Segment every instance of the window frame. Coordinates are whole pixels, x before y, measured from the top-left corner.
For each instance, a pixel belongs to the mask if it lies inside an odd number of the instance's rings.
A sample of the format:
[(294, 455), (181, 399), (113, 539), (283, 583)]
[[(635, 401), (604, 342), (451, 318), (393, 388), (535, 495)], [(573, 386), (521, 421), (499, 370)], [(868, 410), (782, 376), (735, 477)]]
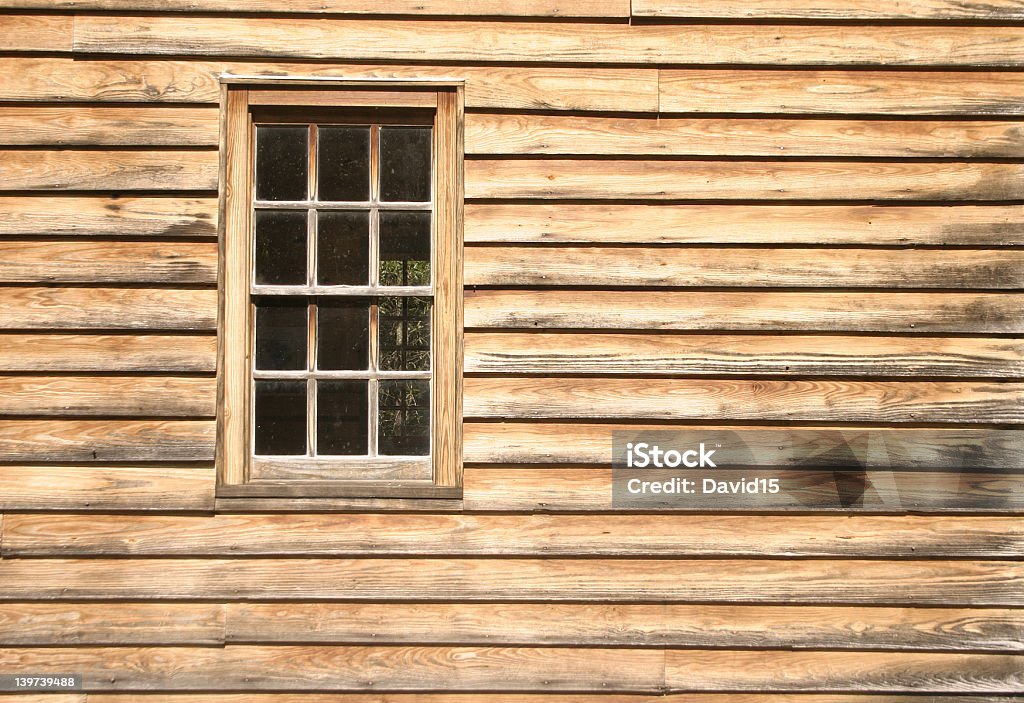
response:
[[(217, 424), (216, 457), (218, 498), (461, 498), (462, 479), (462, 272), (463, 134), (464, 88), (462, 81), (378, 80), (351, 80), (331, 78), (221, 76), (221, 180), (220, 184)], [(386, 456), (374, 461), (318, 458), (303, 470), (302, 458), (286, 462), (294, 468), (263, 477), (253, 475), (252, 427), (253, 343), (255, 324), (252, 313), (251, 264), (253, 253), (252, 221), (254, 209), (254, 112), (286, 109), (314, 123), (332, 111), (342, 115), (378, 113), (385, 123), (402, 110), (433, 111), (433, 198), (431, 354), (431, 446), (429, 478), (403, 478), (398, 461), (391, 470)], [(371, 467), (378, 478), (357, 478), (347, 475), (359, 466)]]

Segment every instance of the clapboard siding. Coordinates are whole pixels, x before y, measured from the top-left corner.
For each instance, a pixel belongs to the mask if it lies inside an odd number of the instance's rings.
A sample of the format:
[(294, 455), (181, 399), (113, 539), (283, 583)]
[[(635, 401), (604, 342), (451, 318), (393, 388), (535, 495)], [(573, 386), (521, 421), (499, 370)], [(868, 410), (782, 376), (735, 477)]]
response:
[(218, 111), (210, 107), (77, 107), (71, 111), (57, 106), (0, 106), (0, 145), (127, 146), (216, 146), (218, 138)]
[(212, 335), (171, 335), (149, 334), (144, 335), (68, 334), (0, 334), (0, 371), (11, 372), (124, 371), (203, 372), (215, 372), (216, 337)]
[(0, 329), (59, 329), (66, 330), (89, 329), (185, 330), (213, 330), (216, 326), (216, 290), (151, 288), (33, 287), (0, 288)]
[(69, 16), (47, 15), (36, 16), (19, 14), (0, 14), (0, 51), (9, 52), (33, 51), (56, 52), (71, 52), (73, 43), (73, 18)]
[(46, 236), (67, 237), (88, 236), (111, 237), (150, 237), (174, 239), (184, 237), (214, 237), (217, 232), (217, 202), (215, 198), (206, 198), (106, 196), (67, 196), (57, 192), (42, 196), (0, 195), (0, 234), (14, 236)]
[(203, 378), (160, 376), (100, 376), (92, 377), (19, 375), (0, 377), (0, 414), (13, 415), (124, 416), (213, 417), (215, 413), (215, 384), (213, 378)]
[[(54, 461), (60, 462), (169, 461), (213, 460), (214, 428), (212, 421), (167, 419), (47, 419), (0, 419), (0, 460), (10, 462)], [(35, 469), (36, 474), (46, 473), (40, 469)], [(12, 467), (3, 467), (8, 472)]]
[(80, 283), (152, 283), (217, 285), (217, 251), (215, 243), (173, 242), (123, 242), (89, 239), (81, 239), (71, 242), (9, 240), (4, 243), (5, 256), (0, 263), (0, 283), (30, 283), (53, 282)]
[(781, 18), (793, 19), (878, 21), (895, 19), (906, 20), (974, 20), (1007, 21), (1024, 19), (1024, 9), (1017, 0), (1000, 0), (984, 3), (970, 3), (951, 0), (917, 0), (913, 2), (888, 5), (881, 5), (865, 0), (757, 0), (753, 2), (717, 2), (711, 5), (693, 0), (632, 0), (632, 14), (637, 17), (714, 18), (724, 19)]
[(108, 191), (215, 190), (217, 186), (218, 153), (211, 151), (181, 151), (173, 153), (158, 151), (44, 151), (8, 149), (0, 151), (0, 182), (3, 190), (35, 190)]

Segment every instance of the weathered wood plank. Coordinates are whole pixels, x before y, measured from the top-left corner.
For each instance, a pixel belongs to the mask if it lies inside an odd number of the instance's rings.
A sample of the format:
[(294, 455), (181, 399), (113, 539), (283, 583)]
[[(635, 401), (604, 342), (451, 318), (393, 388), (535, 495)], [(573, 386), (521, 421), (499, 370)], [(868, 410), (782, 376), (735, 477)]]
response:
[(114, 510), (140, 511), (155, 510), (209, 511), (213, 509), (216, 477), (213, 468), (162, 466), (128, 466), (106, 467), (74, 466), (8, 466), (0, 467), (0, 510), (84, 510), (91, 511)]
[(471, 159), (466, 162), (466, 198), (483, 198), (692, 200), (711, 199), (816, 200), (980, 201), (1024, 199), (1024, 165), (999, 163), (897, 162), (638, 161), (626, 160)]
[(718, 427), (670, 424), (626, 424), (498, 422), (466, 422), (465, 427), (465, 461), (476, 463), (505, 464), (549, 464), (606, 465), (610, 462), (614, 432), (699, 432), (707, 444), (735, 442), (737, 431), (757, 452), (750, 465), (772, 468), (804, 466), (807, 457), (818, 456), (824, 469), (828, 450), (835, 448), (837, 431), (855, 447), (862, 447), (865, 432), (870, 432), (884, 443), (885, 453), (866, 447), (862, 455), (871, 465), (897, 470), (969, 469), (979, 471), (1024, 470), (1024, 431), (979, 429), (961, 426), (938, 429), (908, 428), (877, 428), (798, 425), (775, 427), (734, 425)]
[[(465, 249), (465, 279), (467, 285), (513, 286), (539, 286), (794, 287), (993, 289), (1024, 289), (1024, 251), (988, 250), (913, 250), (843, 249), (688, 248), (486, 246)], [(110, 259), (119, 259), (117, 250), (110, 253)], [(16, 247), (12, 259), (20, 253)]]
[(71, 109), (45, 106), (0, 106), (0, 145), (9, 146), (28, 145), (101, 146), (216, 146), (218, 138), (218, 116), (216, 110), (205, 107), (105, 107), (77, 106)]
[(584, 294), (573, 291), (466, 290), (465, 297), (465, 323), (467, 328), (721, 330), (726, 331), (762, 330), (956, 333), (1021, 333), (1024, 329), (1017, 295), (996, 293), (855, 293), (830, 294), (795, 292), (681, 292), (589, 291)]
[(973, 20), (1004, 21), (1024, 19), (1024, 8), (1018, 0), (998, 0), (982, 3), (970, 3), (953, 0), (916, 0), (912, 2), (893, 4), (878, 4), (865, 0), (766, 0), (717, 2), (711, 5), (694, 0), (632, 0), (632, 15), (639, 17), (662, 17), (736, 19), (756, 19), (775, 18), (798, 19), (858, 20), (872, 21), (896, 19), (935, 20)]
[(0, 414), (15, 415), (45, 415), (86, 416), (93, 415), (214, 417), (216, 409), (216, 379), (205, 377), (137, 376), (102, 376), (86, 377), (17, 375), (13, 376), (0, 376)]
[[(664, 64), (878, 65), (907, 66), (1020, 66), (1024, 61), (1024, 28), (1012, 26), (961, 27), (923, 26), (847, 26), (838, 31), (834, 26), (780, 25), (752, 32), (750, 26), (727, 24), (658, 25), (591, 24), (581, 33), (578, 23), (466, 22), (380, 20), (369, 23), (351, 19), (209, 18), (152, 16), (82, 15), (76, 17), (73, 48), (76, 52), (153, 55), (202, 55), (398, 61), (421, 60), (425, 54), (435, 61)], [(770, 33), (772, 41), (764, 41), (762, 33)]]
[[(717, 693), (658, 694), (657, 703), (1020, 703), (1016, 697), (986, 696), (948, 696), (885, 694), (789, 694), (783, 693), (759, 694), (733, 693)], [(303, 703), (593, 703), (594, 694), (531, 693), (513, 694), (475, 693), (424, 693), (386, 694), (386, 698), (367, 698), (366, 694), (304, 693)], [(161, 703), (292, 703), (295, 694), (255, 693), (250, 692), (242, 694), (160, 694)], [(150, 703), (152, 695), (114, 694), (89, 694), (89, 703)], [(652, 703), (649, 696), (626, 694), (620, 695), (601, 693), (601, 703)], [(66, 702), (58, 697), (27, 701), (15, 699), (13, 703), (81, 703), (77, 701)]]
[(72, 371), (122, 371), (215, 372), (216, 337), (211, 335), (121, 335), (85, 334), (0, 334), (0, 370), (21, 372)]
[(659, 72), (660, 111), (667, 113), (757, 113), (812, 114), (967, 115), (1015, 115), (1024, 113), (1024, 107), (1014, 96), (1019, 95), (1024, 85), (1024, 74), (1005, 72), (972, 73), (968, 82), (963, 73), (928, 72), (926, 81), (917, 72), (820, 70), (734, 71), (692, 69), (666, 69)]
[(0, 52), (68, 52), (72, 51), (73, 35), (73, 18), (68, 15), (43, 15), (37, 16), (22, 14), (2, 14), (0, 18)]
[(85, 288), (13, 287), (0, 289), (0, 329), (127, 329), (150, 330), (213, 330), (216, 326), (216, 290), (184, 290), (149, 288)]
[(273, 642), (351, 644), (514, 644), (539, 646), (734, 647), (824, 648), (839, 649), (1021, 651), (1024, 647), (1019, 637), (1024, 618), (1020, 610), (998, 609), (884, 608), (800, 606), (627, 605), (553, 604), (238, 604), (227, 605), (227, 638), (229, 642), (268, 643)]
[(257, 555), (360, 556), (372, 555), (473, 556), (708, 556), (960, 557), (1011, 558), (1024, 556), (1024, 526), (1017, 518), (991, 517), (859, 516), (840, 518), (829, 516), (714, 516), (664, 515), (653, 521), (647, 516), (445, 515), (241, 514), (209, 516), (71, 515), (5, 515), (2, 537), (3, 556), (193, 556)]
[(616, 691), (657, 692), (663, 679), (664, 657), (661, 651), (557, 648), (452, 648), (408, 646), (396, 647), (317, 647), (236, 645), (223, 648), (174, 647), (140, 648), (23, 648), (0, 650), (0, 667), (6, 670), (31, 671), (42, 674), (72, 671), (83, 673), (85, 690), (214, 691), (310, 689), (313, 681), (319, 691), (434, 690)]
[[(840, 501), (833, 472), (783, 471), (760, 470), (757, 476), (778, 479), (787, 492), (779, 497), (760, 495), (754, 498), (732, 495), (692, 496), (678, 509), (688, 511), (719, 512), (726, 510), (762, 513), (766, 511), (823, 511), (892, 513), (895, 509), (934, 513), (955, 512), (1017, 513), (1024, 509), (1024, 494), (1019, 473), (896, 472), (867, 472), (864, 477), (865, 485), (871, 484), (871, 500), (857, 504)], [(602, 468), (573, 469), (560, 467), (529, 468), (492, 466), (485, 468), (467, 467), (465, 473), (464, 504), (465, 510), (506, 511), (587, 511), (610, 512), (633, 510), (612, 504), (612, 469)]]
[(750, 244), (965, 245), (981, 246), (1024, 245), (1024, 206), (983, 205), (929, 206), (828, 205), (626, 204), (467, 203), (466, 210), (466, 243), (505, 242), (529, 243), (538, 242), (569, 243)]
[(1024, 384), (977, 382), (864, 381), (828, 380), (719, 380), (693, 379), (673, 380), (620, 378), (468, 378), (465, 383), (464, 409), (466, 418), (527, 419), (541, 418), (722, 419), (899, 422), (1024, 423)]
[(224, 643), (225, 623), (225, 607), (218, 604), (65, 604), (5, 603), (0, 606), (0, 646), (105, 645), (183, 644), (202, 645), (217, 645)]
[(486, 16), (593, 17), (630, 17), (630, 5), (628, 0), (474, 0), (391, 0), (383, 5), (377, 0), (4, 0), (1, 7), (22, 9), (107, 10), (124, 11), (267, 13), (342, 14), (365, 15)]
[(217, 202), (215, 198), (130, 197), (109, 198), (96, 196), (82, 197), (53, 194), (46, 196), (0, 196), (0, 234), (7, 235), (50, 236), (113, 236), (174, 238), (181, 237), (216, 237), (217, 217)]
[(568, 367), (575, 373), (605, 373), (669, 375), (789, 374), (861, 376), (948, 376), (1008, 378), (1024, 376), (1024, 344), (1020, 340), (983, 338), (890, 337), (789, 335), (785, 336), (741, 335), (603, 334), (504, 332), (470, 332), (465, 339), (465, 370), (470, 373), (544, 374), (565, 372)]
[(1024, 155), (1024, 123), (983, 121), (910, 121), (701, 118), (607, 117), (490, 114), (468, 114), (466, 121), (466, 154), (491, 154), (745, 156), (940, 157), (1011, 157)]
[(853, 691), (957, 693), (1018, 693), (1024, 686), (1024, 672), (1019, 657), (1009, 655), (935, 654), (889, 654), (838, 652), (775, 652), (737, 651), (724, 658), (712, 651), (666, 651), (666, 688), (675, 691), (710, 690)]
[[(215, 431), (214, 422), (207, 420), (48, 420), (0, 420), (0, 460), (9, 462), (80, 461), (86, 462), (128, 461), (212, 461)], [(45, 474), (44, 469), (26, 469), (29, 474)], [(7, 466), (3, 470), (10, 473), (14, 468)]]
[(236, 61), (108, 60), (19, 57), (0, 59), (0, 75), (7, 77), (0, 89), (0, 99), (7, 101), (82, 101), (164, 103), (217, 103), (220, 97), (218, 76), (224, 72), (240, 75), (288, 75), (355, 78), (465, 78), (467, 107), (488, 108), (654, 112), (658, 111), (658, 73), (656, 69), (632, 69), (532, 67), (371, 66), (359, 64), (261, 63)]
[(640, 602), (833, 603), (884, 605), (1011, 606), (1024, 604), (1024, 563), (1011, 561), (692, 559), (470, 559), (379, 558), (359, 559), (167, 559), (147, 560), (89, 558), (48, 560), (43, 571), (33, 559), (0, 560), (0, 600), (37, 601), (66, 600), (146, 600), (159, 599), (304, 600), (539, 601), (593, 601), (624, 600)]
[(83, 239), (75, 242), (29, 241), (8, 240), (4, 242), (4, 256), (0, 261), (0, 282), (31, 283), (66, 282), (77, 283), (144, 283), (217, 284), (217, 247), (215, 242), (135, 242)]
[(218, 154), (214, 151), (47, 151), (6, 149), (0, 151), (0, 187), (4, 190), (104, 190), (108, 191), (137, 190), (155, 191), (166, 190), (217, 190)]

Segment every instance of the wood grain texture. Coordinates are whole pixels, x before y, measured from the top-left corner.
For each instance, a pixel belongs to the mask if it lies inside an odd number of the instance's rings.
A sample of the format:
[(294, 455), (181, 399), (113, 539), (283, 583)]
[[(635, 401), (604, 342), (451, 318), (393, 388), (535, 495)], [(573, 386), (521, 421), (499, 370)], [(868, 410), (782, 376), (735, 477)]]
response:
[[(1024, 471), (1024, 432), (1015, 429), (997, 430), (972, 428), (961, 425), (939, 429), (887, 427), (883, 429), (852, 426), (800, 425), (773, 427), (742, 425), (717, 426), (641, 423), (589, 423), (576, 421), (571, 423), (548, 422), (468, 422), (465, 427), (466, 461), (479, 464), (547, 464), (606, 465), (611, 461), (614, 432), (699, 432), (707, 444), (735, 442), (738, 434), (748, 445), (758, 450), (747, 466), (774, 468), (806, 466), (806, 457), (818, 457), (819, 468), (843, 466), (845, 458), (827, 459), (839, 436), (863, 452), (859, 455), (873, 466), (892, 470), (962, 470)], [(875, 446), (862, 444), (868, 432), (882, 443)], [(884, 442), (885, 454), (879, 452)]]
[(1024, 328), (1015, 294), (985, 293), (853, 293), (831, 294), (796, 292), (682, 292), (588, 291), (584, 294), (573, 291), (466, 290), (465, 297), (465, 323), (467, 328), (662, 330), (702, 330), (735, 331), (761, 330), (955, 333), (1021, 333)]
[(846, 518), (823, 516), (666, 515), (652, 521), (648, 516), (440, 515), (233, 514), (212, 516), (84, 515), (9, 515), (5, 515), (0, 553), (4, 556), (284, 556), (451, 555), (474, 556), (663, 556), (936, 557), (1016, 558), (1024, 556), (1024, 525), (1012, 517), (857, 516)]
[(68, 52), (72, 51), (73, 35), (73, 17), (66, 15), (44, 15), (36, 16), (24, 14), (2, 14), (0, 18), (0, 52), (45, 52), (49, 53)]
[(1024, 423), (1024, 383), (809, 380), (675, 380), (616, 378), (506, 378), (469, 378), (465, 384), (465, 414), (467, 418), (523, 419), (546, 418), (716, 419), (797, 420), (823, 421), (1011, 423)]
[(1, 334), (0, 339), (0, 370), (7, 372), (130, 371), (195, 372), (213, 373), (215, 369), (216, 337), (211, 335), (115, 335), (93, 334)]
[(280, 13), (375, 15), (472, 16), (603, 17), (630, 17), (630, 5), (628, 0), (475, 0), (391, 0), (383, 5), (374, 0), (5, 0), (2, 7), (24, 9), (44, 9), (183, 12)]
[(57, 190), (108, 191), (217, 190), (217, 154), (213, 151), (45, 151), (7, 149), (0, 151), (0, 183), (3, 190)]
[[(657, 703), (1019, 703), (1016, 697), (988, 696), (951, 696), (920, 694), (817, 694), (809, 693), (789, 694), (783, 693), (759, 694), (733, 693), (706, 693), (660, 694)], [(338, 694), (303, 694), (303, 703), (592, 703), (594, 694), (530, 693), (498, 693), (472, 693)], [(167, 703), (292, 703), (295, 694), (254, 693), (240, 694), (160, 694), (160, 701)], [(143, 694), (94, 694), (89, 694), (89, 703), (152, 703), (154, 696)], [(651, 703), (651, 698), (642, 694), (602, 694), (600, 700), (604, 703)], [(42, 700), (23, 701), (16, 699), (14, 703), (82, 703), (53, 697)]]
[(216, 110), (205, 107), (104, 107), (78, 106), (71, 108), (15, 105), (0, 107), (0, 145), (9, 146), (30, 145), (93, 146), (216, 146), (218, 127)]
[(959, 2), (955, 0), (922, 0), (888, 5), (878, 4), (863, 0), (767, 0), (718, 2), (710, 5), (692, 0), (632, 0), (632, 15), (638, 17), (670, 17), (689, 18), (750, 19), (780, 18), (791, 19), (858, 20), (871, 21), (896, 19), (915, 20), (971, 20), (1004, 21), (1024, 19), (1024, 9), (1018, 0), (998, 0), (983, 3)]
[(216, 290), (141, 288), (77, 288), (19, 287), (0, 289), (0, 329), (100, 329), (181, 330), (209, 331), (216, 327)]
[(174, 416), (215, 417), (215, 380), (211, 378), (159, 376), (95, 376), (89, 377), (16, 375), (12, 376), (0, 376), (0, 414), (14, 415), (105, 416)]
[(370, 23), (347, 19), (215, 18), (156, 16), (81, 15), (76, 17), (73, 48), (76, 52), (153, 55), (202, 55), (398, 61), (422, 60), (425, 51), (435, 61), (656, 64), (884, 65), (899, 66), (1020, 66), (1024, 61), (1024, 29), (1012, 26), (960, 27), (950, 28), (938, 26), (844, 27), (840, 33), (832, 27), (807, 25), (781, 25), (753, 33), (748, 26), (727, 24), (655, 25), (592, 24), (582, 33), (576, 23), (477, 22), (409, 21), (380, 20)]
[(660, 111), (667, 113), (748, 113), (926, 115), (1015, 115), (1024, 112), (1017, 98), (1024, 84), (1024, 75), (1010, 72), (972, 73), (968, 82), (962, 73), (929, 72), (925, 81), (920, 73), (892, 71), (790, 70), (729, 71), (693, 69), (664, 69), (659, 72)]
[[(465, 249), (465, 279), (467, 285), (509, 286), (727, 287), (750, 288), (764, 287), (859, 288), (1024, 289), (1024, 251), (988, 250), (910, 250), (844, 249), (686, 248), (488, 246)], [(109, 256), (115, 260), (119, 253), (115, 250)]]
[(528, 332), (474, 332), (466, 335), (466, 372), (473, 373), (544, 374), (561, 373), (570, 367), (574, 373), (597, 373), (643, 375), (803, 374), (829, 376), (949, 376), (1010, 378), (1024, 376), (1024, 343), (1011, 339), (976, 338), (831, 336), (797, 335), (775, 336), (753, 335), (588, 334)]
[(716, 204), (706, 205), (571, 203), (468, 203), (466, 207), (466, 243), (503, 242), (531, 243), (540, 242), (562, 243), (639, 244), (754, 244), (958, 245), (995, 246), (1024, 244), (1024, 206), (1012, 205), (901, 206), (897, 205), (785, 205), (762, 203), (751, 205)]
[(550, 110), (606, 110), (655, 113), (658, 109), (658, 70), (593, 68), (388, 65), (241, 62), (235, 61), (133, 60), (75, 60), (60, 58), (13, 57), (0, 59), (0, 73), (8, 78), (0, 89), (0, 101), (83, 101), (145, 103), (217, 103), (220, 97), (219, 74), (228, 73), (239, 75), (285, 75), (360, 78), (466, 79), (466, 107)]
[(712, 652), (690, 651), (666, 651), (665, 681), (667, 688), (674, 691), (704, 690), (857, 691), (932, 693), (1018, 693), (1024, 686), (1024, 671), (1018, 657), (1008, 655), (936, 654), (885, 654), (838, 652), (733, 652), (727, 657), (717, 656)]
[(466, 162), (466, 198), (694, 200), (710, 199), (799, 200), (994, 201), (1024, 198), (1024, 165), (999, 163), (885, 162), (644, 161), (622, 160), (471, 159)]
[(1024, 155), (1024, 138), (1022, 122), (827, 120), (756, 118), (677, 118), (491, 114), (469, 114), (466, 123), (466, 150), (468, 154), (635, 155), (723, 156), (790, 156), (999, 158)]
[[(10, 462), (74, 461), (78, 462), (131, 461), (209, 461), (213, 460), (214, 423), (207, 420), (101, 420), (33, 419), (0, 421), (0, 460)], [(40, 469), (33, 469), (36, 474), (42, 473)]]
[(217, 284), (217, 250), (214, 242), (131, 242), (90, 239), (67, 242), (6, 240), (4, 244), (5, 257), (0, 261), (0, 283), (120, 283)]
[(217, 645), (224, 642), (225, 624), (224, 606), (217, 604), (67, 604), (5, 603), (0, 606), (0, 646), (93, 645), (119, 644), (124, 645), (165, 644)]
[(211, 511), (214, 505), (215, 476), (214, 469), (176, 466), (118, 466), (114, 467), (64, 466), (20, 466), (6, 465), (0, 472), (0, 510), (50, 510), (100, 511), (111, 510), (146, 511)]
[[(931, 513), (981, 512), (1017, 514), (1024, 509), (1024, 493), (1018, 473), (895, 472), (867, 473), (864, 477), (865, 485), (871, 484), (870, 495), (857, 505), (840, 499), (833, 472), (773, 471), (761, 470), (758, 476), (778, 479), (787, 492), (778, 498), (761, 494), (754, 499), (738, 495), (728, 496), (691, 497), (679, 510), (713, 513), (726, 511), (835, 512), (889, 513), (909, 510)], [(604, 513), (630, 510), (612, 503), (612, 470), (601, 466), (588, 468), (501, 466), (488, 467), (467, 467), (465, 474), (464, 505), (466, 510), (506, 511), (595, 511)], [(733, 474), (728, 480), (739, 480)]]
[(266, 643), (275, 642), (349, 644), (516, 644), (536, 646), (728, 647), (828, 648), (839, 649), (1021, 651), (1024, 647), (1018, 637), (1024, 618), (1018, 610), (998, 609), (884, 608), (800, 606), (770, 606), (547, 604), (280, 604), (240, 603), (227, 605), (227, 638), (229, 642)]
[(215, 198), (123, 197), (109, 198), (100, 196), (80, 197), (54, 193), (46, 196), (0, 196), (0, 235), (44, 236), (159, 237), (164, 238), (216, 236), (217, 204)]
[(560, 691), (601, 690), (656, 692), (663, 682), (664, 656), (660, 651), (550, 648), (452, 648), (408, 646), (392, 647), (318, 647), (233, 645), (225, 648), (171, 647), (145, 648), (24, 648), (0, 650), (0, 668), (45, 673), (72, 671), (82, 672), (85, 690), (185, 691), (192, 689), (214, 691), (310, 689), (352, 691), (491, 690)]
[(441, 559), (427, 558), (311, 559), (169, 559), (147, 560), (88, 558), (47, 560), (45, 571), (32, 559), (0, 560), (0, 601), (199, 599), (356, 601), (363, 600), (474, 601), (599, 601), (618, 600), (649, 602), (822, 603), (967, 606), (1018, 606), (1024, 604), (1024, 563), (1017, 561), (880, 560), (652, 559)]

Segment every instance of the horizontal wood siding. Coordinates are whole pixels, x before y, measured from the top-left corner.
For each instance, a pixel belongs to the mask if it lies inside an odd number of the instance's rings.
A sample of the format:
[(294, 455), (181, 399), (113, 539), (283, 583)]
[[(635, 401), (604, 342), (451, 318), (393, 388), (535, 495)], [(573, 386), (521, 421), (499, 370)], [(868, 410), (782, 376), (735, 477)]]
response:
[[(849, 0), (0, 0), (0, 531), (0, 673), (81, 673), (85, 691), (7, 696), (17, 703), (696, 703), (1017, 703), (1024, 689), (1024, 160), (1024, 5), (1019, 0), (874, 2)], [(217, 493), (216, 446), (220, 77), (224, 75), (465, 80), (464, 484), (461, 498), (229, 498)], [(765, 446), (747, 470), (718, 469), (723, 481), (756, 475), (783, 482), (783, 496), (701, 496), (678, 508), (637, 512), (612, 500), (611, 433), (698, 429), (711, 439), (742, 430)], [(789, 452), (785, 432), (803, 433), (800, 448), (821, 456), (820, 430), (883, 431), (890, 464), (852, 473), (826, 457), (811, 467)]]

